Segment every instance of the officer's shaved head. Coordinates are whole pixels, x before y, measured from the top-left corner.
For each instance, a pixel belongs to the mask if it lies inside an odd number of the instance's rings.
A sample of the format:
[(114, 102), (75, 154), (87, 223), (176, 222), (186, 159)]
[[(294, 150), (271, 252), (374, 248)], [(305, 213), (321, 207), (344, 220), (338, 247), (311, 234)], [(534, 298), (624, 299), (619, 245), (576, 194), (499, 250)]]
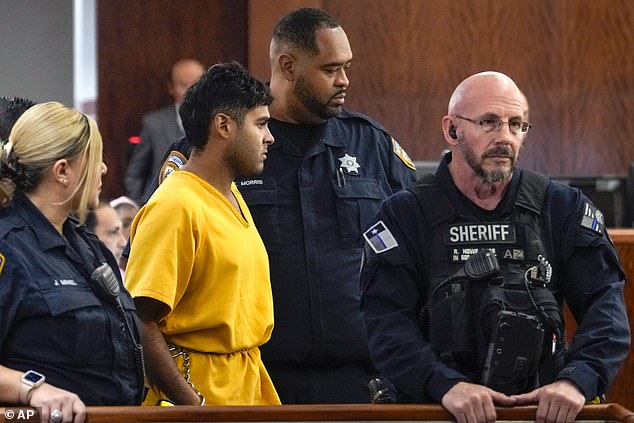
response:
[(514, 104), (521, 105), (523, 109), (527, 110), (526, 98), (512, 79), (503, 73), (491, 71), (486, 71), (470, 76), (460, 83), (454, 91), (449, 101), (448, 110), (448, 115), (459, 114), (464, 114), (473, 109), (476, 105), (481, 106), (489, 99), (495, 98), (502, 101)]

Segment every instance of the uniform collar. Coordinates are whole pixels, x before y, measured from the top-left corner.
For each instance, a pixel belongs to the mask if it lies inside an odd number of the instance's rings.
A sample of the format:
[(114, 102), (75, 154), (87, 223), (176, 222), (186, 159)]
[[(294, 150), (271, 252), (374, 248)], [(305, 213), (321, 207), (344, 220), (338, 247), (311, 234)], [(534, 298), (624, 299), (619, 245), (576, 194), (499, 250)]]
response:
[[(270, 120), (270, 124), (275, 137), (275, 141), (269, 148), (269, 150), (275, 150), (281, 148), (287, 153), (292, 155), (301, 156), (299, 149), (294, 145), (292, 141), (281, 136), (280, 132), (282, 132), (284, 127), (291, 127), (295, 126), (300, 127), (308, 127), (311, 125), (297, 124), (293, 124), (272, 118)], [(318, 147), (313, 146), (308, 149), (312, 153), (316, 153), (324, 151), (324, 146), (337, 147), (345, 147), (345, 143), (340, 139), (335, 137), (334, 131), (329, 131), (328, 128), (333, 123), (335, 118), (330, 118), (321, 125), (313, 126), (316, 130), (312, 136), (319, 136), (319, 140), (316, 144)], [(279, 127), (279, 131), (275, 130)]]
[[(16, 194), (14, 201), (15, 208), (17, 213), (27, 225), (31, 227), (38, 241), (40, 247), (42, 251), (62, 246), (66, 246), (66, 242), (53, 226), (37, 207), (23, 194)], [(64, 224), (64, 230), (70, 224), (68, 220)]]
[(322, 142), (326, 145), (333, 147), (341, 148), (346, 146), (346, 143), (340, 138), (342, 131), (331, 130), (327, 130), (328, 128), (332, 128), (337, 126), (339, 123), (344, 121), (338, 118), (343, 114), (347, 113), (347, 110), (342, 107), (338, 115), (327, 120), (323, 125), (324, 129), (322, 133)]

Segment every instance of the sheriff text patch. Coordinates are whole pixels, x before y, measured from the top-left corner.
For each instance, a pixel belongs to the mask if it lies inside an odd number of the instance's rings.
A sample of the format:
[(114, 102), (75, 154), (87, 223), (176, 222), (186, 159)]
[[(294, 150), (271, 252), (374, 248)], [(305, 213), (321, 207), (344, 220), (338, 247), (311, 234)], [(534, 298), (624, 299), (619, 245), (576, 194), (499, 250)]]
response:
[(507, 244), (516, 242), (515, 230), (514, 226), (507, 222), (488, 222), (486, 223), (468, 223), (451, 225), (446, 228), (444, 236), (446, 245), (472, 244), (480, 244), (484, 243), (491, 244)]

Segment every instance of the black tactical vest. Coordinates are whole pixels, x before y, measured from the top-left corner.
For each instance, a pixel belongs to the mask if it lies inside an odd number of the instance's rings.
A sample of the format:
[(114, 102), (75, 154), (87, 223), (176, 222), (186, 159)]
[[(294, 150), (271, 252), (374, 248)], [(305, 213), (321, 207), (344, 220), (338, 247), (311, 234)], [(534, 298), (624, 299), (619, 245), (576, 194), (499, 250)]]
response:
[[(415, 195), (422, 211), (421, 235), (423, 257), (422, 262), (427, 272), (422, 272), (429, 279), (423, 281), (427, 298), (421, 314), (421, 328), (428, 336), (442, 361), (460, 371), (473, 382), (482, 383), (485, 362), (495, 328), (499, 321), (499, 310), (504, 310), (537, 316), (544, 328), (544, 337), (534, 341), (540, 345), (534, 361), (539, 364), (542, 381), (554, 378), (552, 356), (563, 347), (563, 327), (560, 308), (553, 294), (557, 292), (556, 274), (551, 274), (549, 282), (540, 286), (527, 285), (525, 275), (529, 269), (555, 257), (542, 209), (549, 180), (544, 176), (524, 170), (522, 174), (514, 204), (510, 210), (500, 213), (496, 221), (486, 221), (458, 208), (440, 186), (434, 175), (426, 175), (408, 189)], [(482, 249), (493, 252), (499, 264), (499, 276), (494, 279), (480, 282), (464, 281), (448, 284), (442, 284), (462, 269), (466, 260)], [(527, 382), (519, 388), (508, 389), (508, 393), (535, 388), (540, 376), (533, 374), (531, 383)], [(505, 353), (514, 349), (505, 347)], [(552, 268), (558, 268), (554, 262)]]

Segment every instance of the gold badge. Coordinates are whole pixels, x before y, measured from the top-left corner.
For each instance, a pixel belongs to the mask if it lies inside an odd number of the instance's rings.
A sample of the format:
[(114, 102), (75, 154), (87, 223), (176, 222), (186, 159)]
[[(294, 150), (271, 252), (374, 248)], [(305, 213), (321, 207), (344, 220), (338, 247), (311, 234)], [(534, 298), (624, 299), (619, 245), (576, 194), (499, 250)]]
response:
[(159, 174), (159, 186), (164, 180), (168, 176), (176, 170), (180, 169), (189, 161), (180, 151), (172, 150), (163, 165)]
[(413, 162), (406, 152), (394, 138), (392, 136), (391, 141), (392, 139), (393, 150), (394, 154), (408, 167), (413, 170), (417, 170)]

